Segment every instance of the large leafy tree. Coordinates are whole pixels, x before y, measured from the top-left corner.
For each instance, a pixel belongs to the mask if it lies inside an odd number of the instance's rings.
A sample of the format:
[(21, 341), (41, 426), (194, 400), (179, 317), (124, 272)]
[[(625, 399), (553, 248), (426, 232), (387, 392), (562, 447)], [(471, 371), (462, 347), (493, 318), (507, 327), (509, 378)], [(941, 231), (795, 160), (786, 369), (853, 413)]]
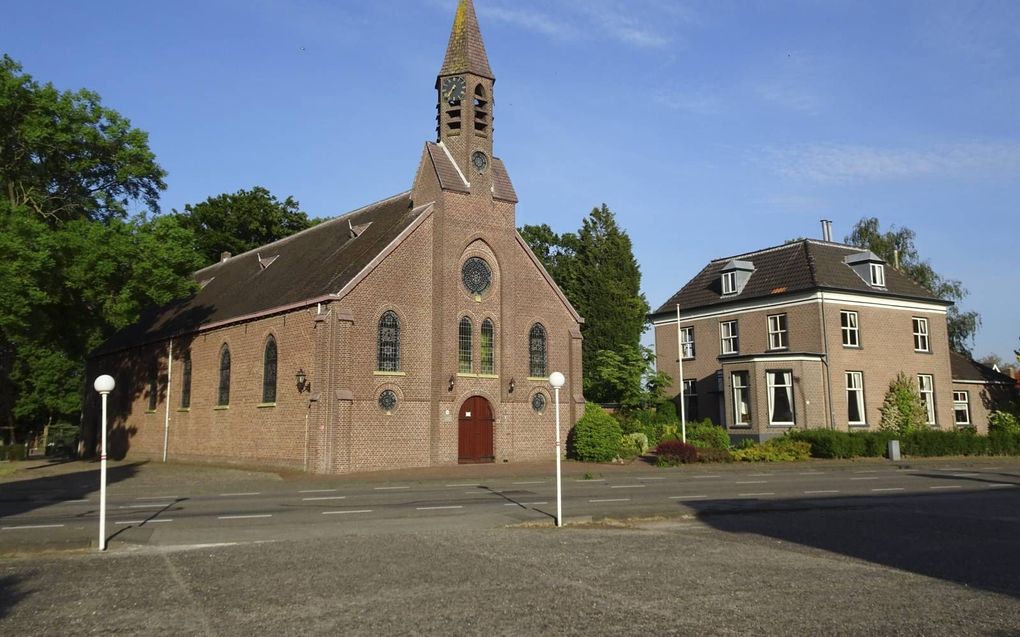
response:
[(242, 189), (234, 193), (226, 193), (211, 197), (201, 203), (185, 206), (183, 212), (173, 211), (183, 227), (191, 229), (195, 234), (198, 250), (208, 264), (216, 262), (224, 250), (236, 255), (272, 242), (314, 225), (305, 212), (301, 211), (299, 203), (290, 196), (281, 201), (264, 187), (256, 186), (249, 190)]
[[(118, 329), (136, 320), (143, 306), (164, 303), (191, 290), (190, 272), (199, 266), (192, 232), (173, 217), (146, 216), (158, 212), (158, 194), (164, 187), (164, 174), (148, 146), (147, 133), (132, 127), (126, 118), (102, 105), (98, 96), (88, 91), (61, 92), (49, 84), (40, 85), (7, 56), (0, 58), (0, 250), (5, 257), (0, 262), (0, 427), (17, 440), (53, 421), (77, 422), (80, 396), (84, 385), (84, 359), (88, 352)], [(129, 210), (142, 211), (130, 217)]]
[(900, 271), (940, 298), (957, 303), (948, 309), (947, 318), (950, 346), (956, 351), (970, 353), (971, 345), (981, 322), (979, 313), (972, 311), (962, 311), (957, 304), (969, 294), (959, 280), (947, 279), (936, 273), (928, 261), (921, 257), (914, 243), (916, 235), (910, 228), (893, 226), (883, 233), (878, 218), (866, 217), (857, 222), (845, 239), (846, 243), (868, 249), (889, 263), (895, 263), (898, 259)]

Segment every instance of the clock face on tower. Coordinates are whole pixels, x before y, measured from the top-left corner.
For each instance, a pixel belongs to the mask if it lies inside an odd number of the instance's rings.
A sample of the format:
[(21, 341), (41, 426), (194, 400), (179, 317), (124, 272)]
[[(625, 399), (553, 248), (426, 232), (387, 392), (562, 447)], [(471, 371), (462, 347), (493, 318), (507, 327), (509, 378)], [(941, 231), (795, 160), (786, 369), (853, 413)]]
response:
[(458, 76), (444, 78), (441, 85), (441, 97), (449, 103), (453, 103), (462, 100), (465, 94), (466, 88), (466, 82), (464, 77)]
[(471, 158), (472, 163), (475, 168), (479, 173), (484, 172), (488, 164), (488, 160), (485, 154), (480, 151), (473, 152), (472, 159)]

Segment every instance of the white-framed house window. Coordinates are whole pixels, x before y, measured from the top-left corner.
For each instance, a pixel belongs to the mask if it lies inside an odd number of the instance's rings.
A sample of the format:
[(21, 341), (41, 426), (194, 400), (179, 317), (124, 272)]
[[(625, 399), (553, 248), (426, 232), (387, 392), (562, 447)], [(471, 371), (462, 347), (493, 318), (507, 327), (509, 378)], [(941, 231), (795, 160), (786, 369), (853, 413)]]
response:
[(848, 425), (866, 426), (866, 422), (863, 377), (863, 372), (853, 371), (845, 373), (846, 387), (847, 413)]
[(773, 350), (784, 349), (788, 348), (787, 314), (778, 314), (767, 316), (768, 326), (769, 349)]
[(736, 320), (720, 322), (721, 354), (734, 354), (739, 353), (738, 324)]
[(913, 327), (914, 350), (920, 352), (929, 352), (929, 337), (928, 322), (927, 318), (919, 317), (913, 317), (912, 321)]
[(859, 324), (859, 319), (857, 311), (840, 311), (840, 318), (842, 337), (842, 343), (844, 347), (860, 347)]
[(750, 401), (749, 386), (749, 373), (745, 371), (731, 372), (731, 381), (733, 404), (733, 426), (751, 426), (751, 421)]
[(932, 375), (924, 374), (918, 374), (918, 385), (921, 402), (925, 412), (927, 425), (937, 426), (934, 395), (934, 384)]
[(953, 391), (954, 417), (954, 421), (957, 426), (970, 426), (971, 424), (969, 401), (969, 393), (966, 391)]
[(695, 359), (694, 327), (684, 327), (680, 329), (680, 342), (682, 350), (682, 357), (684, 360)]
[(870, 263), (870, 271), (871, 285), (877, 287), (885, 287), (884, 265), (877, 263)]
[(694, 379), (685, 379), (683, 389), (684, 411), (684, 415), (687, 422), (695, 421), (699, 420), (698, 400), (697, 389), (697, 381)]
[(793, 392), (792, 371), (785, 370), (783, 371), (767, 371), (766, 376), (768, 392), (769, 410), (769, 425), (787, 426), (794, 425), (795, 421), (793, 406)]
[(734, 271), (722, 272), (721, 282), (722, 280), (722, 291), (724, 295), (735, 294), (737, 290), (736, 279), (736, 272)]

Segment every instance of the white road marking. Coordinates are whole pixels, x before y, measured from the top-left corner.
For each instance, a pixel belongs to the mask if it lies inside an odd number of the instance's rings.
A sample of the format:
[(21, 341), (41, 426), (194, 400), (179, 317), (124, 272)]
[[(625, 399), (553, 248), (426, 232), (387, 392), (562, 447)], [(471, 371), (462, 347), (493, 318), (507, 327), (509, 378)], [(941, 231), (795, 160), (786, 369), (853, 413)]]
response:
[(858, 474), (873, 473), (877, 473), (880, 471), (876, 470), (860, 470), (856, 471), (853, 471), (853, 473)]
[(979, 473), (956, 473), (952, 474), (955, 477), (968, 477), (980, 475)]
[(767, 483), (767, 481), (738, 481), (734, 484), (763, 484)]
[(511, 484), (518, 485), (541, 484), (542, 484), (546, 483), (544, 482), (546, 481), (517, 481), (519, 482), (514, 482)]
[(630, 498), (619, 498), (617, 499), (591, 499), (587, 502), (592, 503), (620, 502), (630, 501)]
[(134, 499), (143, 501), (150, 500), (176, 500), (180, 499), (180, 496), (170, 495), (165, 496), (158, 496), (138, 497)]
[(824, 494), (839, 493), (839, 490), (809, 490), (802, 493), (807, 494)]
[(156, 508), (164, 508), (176, 504), (173, 502), (169, 502), (167, 503), (144, 504), (132, 505), (124, 505), (117, 507), (120, 509), (133, 509)]
[(452, 505), (448, 506), (439, 506), (421, 507), (417, 507), (417, 510), (421, 511), (428, 510), (435, 510), (456, 509), (460, 509), (464, 508), (463, 505)]
[(302, 498), (302, 501), (312, 501), (335, 500), (339, 500), (346, 499), (346, 496), (317, 496), (315, 497), (306, 497)]
[(762, 496), (775, 495), (775, 492), (762, 492), (758, 493), (741, 493), (737, 495), (740, 497), (747, 497)]
[(241, 493), (222, 493), (218, 495), (221, 497), (229, 497), (250, 496), (256, 496), (262, 494), (259, 492), (243, 492)]
[(692, 499), (696, 499), (707, 498), (707, 495), (685, 495), (681, 496), (671, 496), (667, 499), (679, 500)]
[(991, 483), (993, 484), (989, 484), (986, 486), (990, 488), (1005, 487), (1016, 486), (1015, 484), (1011, 483)]
[(825, 472), (817, 471), (808, 471), (806, 472), (799, 472), (798, 475), (820, 475), (824, 473)]
[(693, 480), (694, 479), (704, 479), (719, 478), (722, 476), (716, 475), (701, 475), (697, 476), (691, 476)]
[(528, 506), (545, 505), (549, 502), (523, 502), (521, 503), (507, 503), (503, 506)]
[(385, 487), (375, 487), (374, 490), (395, 490), (410, 489), (410, 486), (389, 486)]
[(963, 487), (960, 485), (941, 485), (939, 486), (930, 486), (929, 489), (937, 490), (938, 489), (959, 489)]
[(884, 492), (899, 491), (903, 491), (906, 489), (902, 488), (874, 488), (870, 491), (877, 492)]
[(150, 520), (140, 520), (118, 521), (114, 523), (117, 525), (139, 525), (157, 523), (165, 523), (172, 522), (174, 519), (154, 519)]
[(67, 500), (59, 502), (57, 503), (59, 504), (76, 503), (85, 503), (90, 501), (87, 499), (73, 499), (71, 500)]
[(873, 477), (862, 477), (850, 478), (851, 481), (870, 480), (877, 480), (880, 478), (876, 476), (871, 476)]
[(479, 483), (462, 483), (460, 484), (450, 484), (444, 485), (447, 487), (474, 487), (483, 486)]
[(311, 489), (309, 490), (302, 490), (298, 492), (304, 494), (315, 493), (329, 493), (336, 492), (338, 489)]
[(638, 480), (644, 480), (648, 481), (655, 480), (664, 480), (667, 478), (661, 477), (640, 477), (642, 478), (638, 478)]
[(603, 479), (576, 479), (573, 481), (578, 482), (605, 482), (605, 481), (604, 477)]
[(263, 518), (268, 518), (272, 517), (272, 514), (254, 514), (252, 515), (242, 515), (222, 516), (218, 516), (218, 519), (223, 520), (248, 519)]
[(749, 477), (760, 477), (772, 475), (769, 473), (756, 473), (754, 474), (748, 474)]
[(64, 524), (52, 524), (50, 525), (32, 525), (10, 526), (0, 527), (0, 530), (25, 530), (34, 529), (57, 528), (61, 528), (65, 526)]
[(351, 514), (370, 513), (374, 511), (370, 510), (344, 510), (342, 511), (326, 511), (321, 513), (324, 515), (334, 515)]
[(610, 486), (611, 489), (630, 488), (644, 488), (648, 485), (640, 484), (634, 485), (614, 485)]

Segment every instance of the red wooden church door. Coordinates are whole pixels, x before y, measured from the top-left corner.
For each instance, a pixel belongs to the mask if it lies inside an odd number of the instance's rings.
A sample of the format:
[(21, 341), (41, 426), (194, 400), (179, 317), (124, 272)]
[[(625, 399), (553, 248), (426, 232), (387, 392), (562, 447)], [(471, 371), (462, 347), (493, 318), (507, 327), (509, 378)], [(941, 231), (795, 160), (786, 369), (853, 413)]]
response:
[(493, 446), (493, 415), (491, 406), (488, 400), (480, 396), (472, 396), (465, 401), (460, 409), (459, 420), (459, 433), (458, 442), (460, 463), (485, 463), (494, 461)]

